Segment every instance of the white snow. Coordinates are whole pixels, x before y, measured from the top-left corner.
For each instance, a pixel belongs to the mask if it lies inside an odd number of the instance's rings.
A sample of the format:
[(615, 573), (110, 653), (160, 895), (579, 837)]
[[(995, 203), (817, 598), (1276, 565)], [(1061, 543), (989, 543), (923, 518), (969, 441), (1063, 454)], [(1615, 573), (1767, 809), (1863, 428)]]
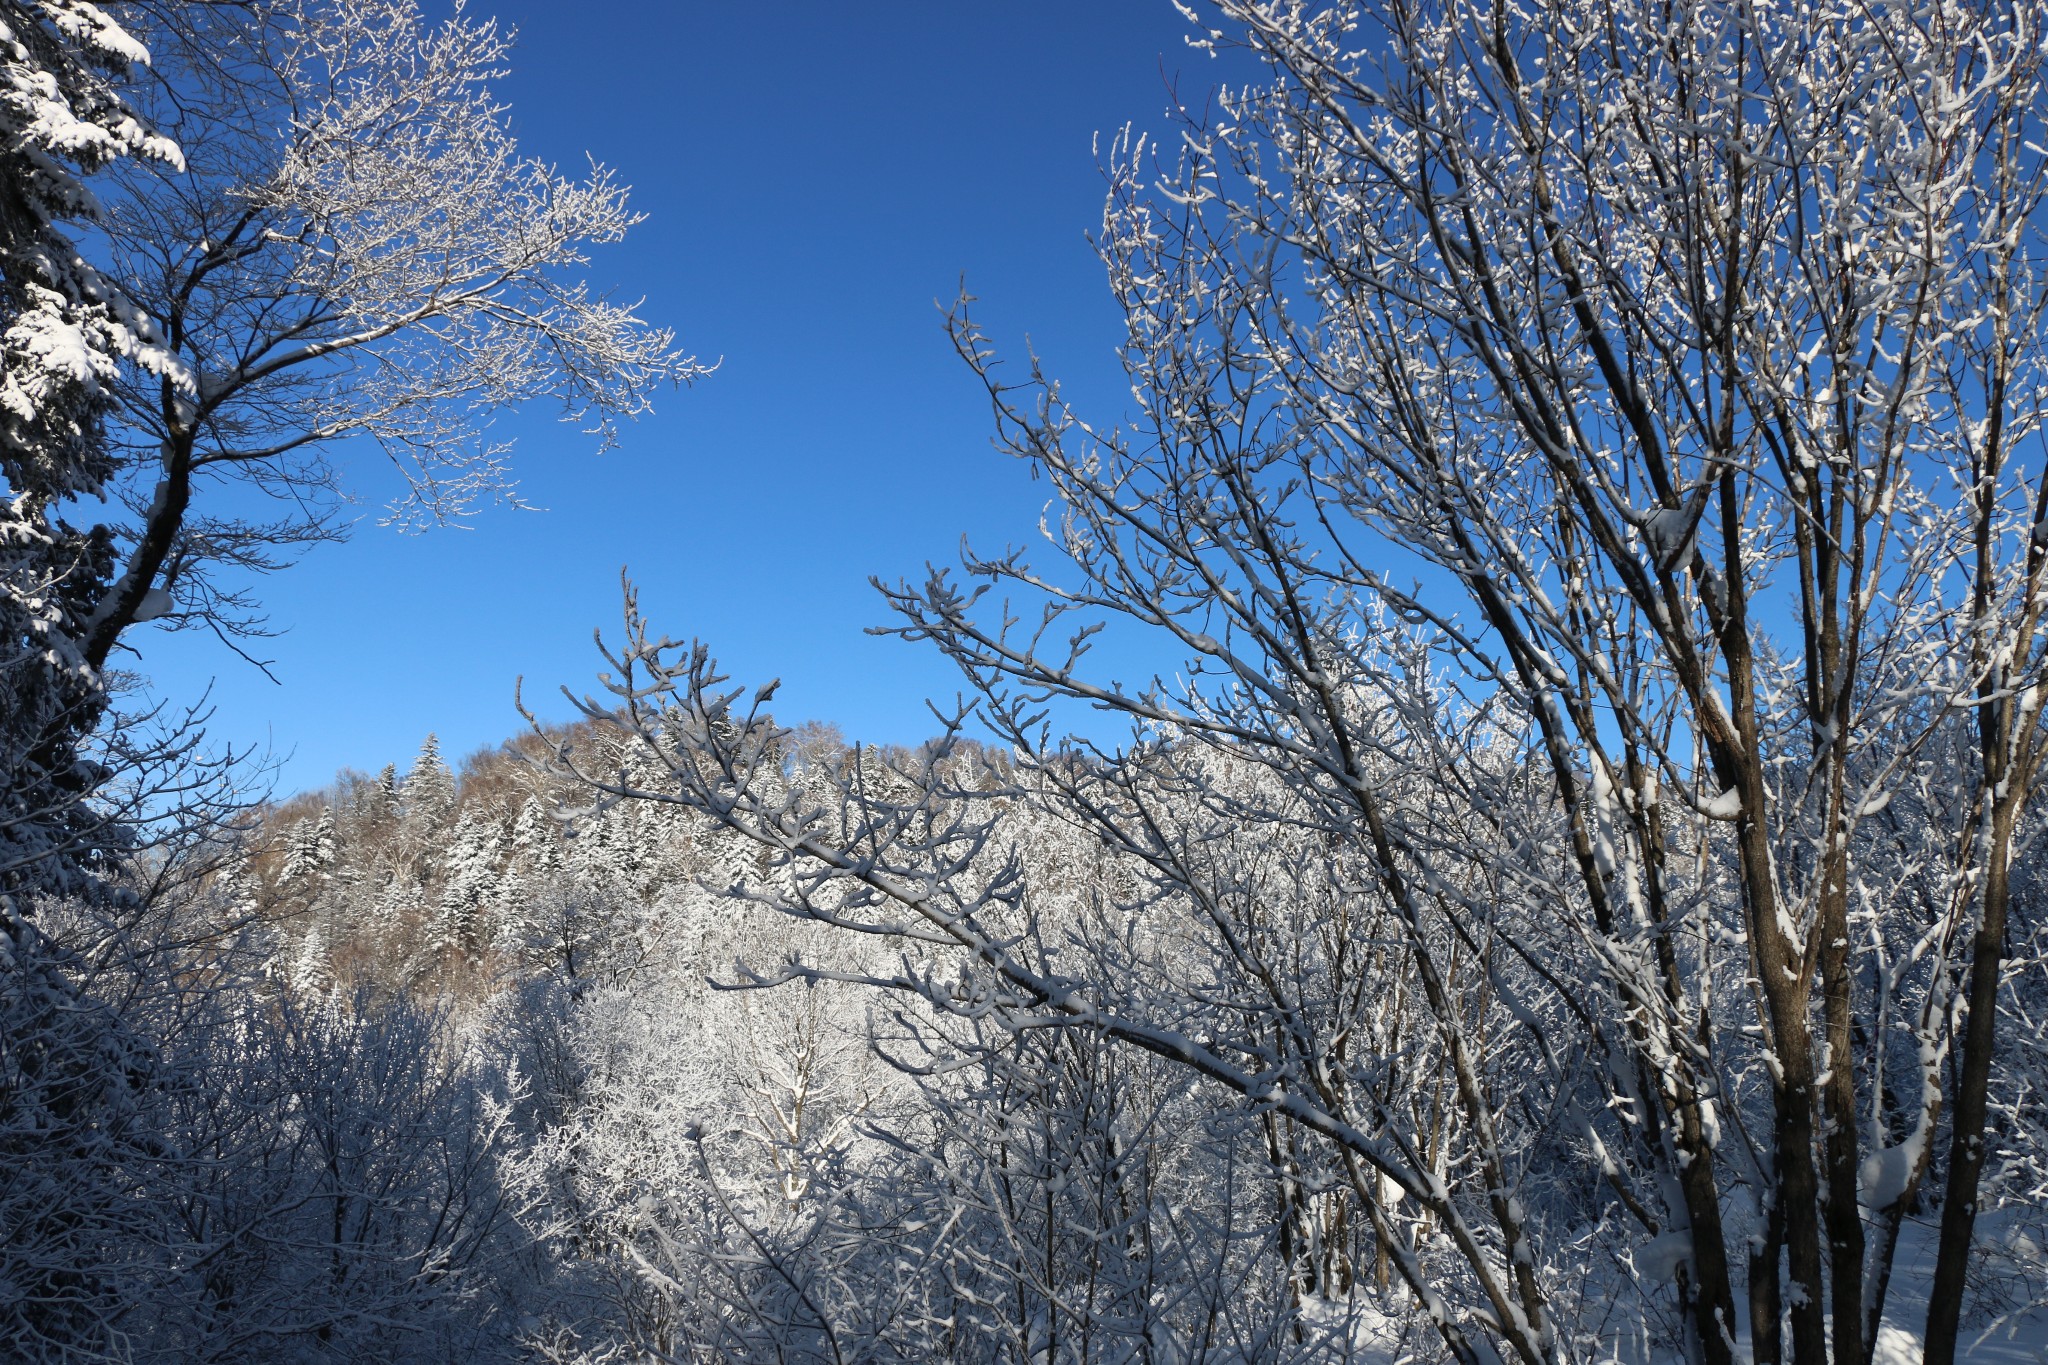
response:
[[(1885, 1321), (1876, 1343), (1874, 1365), (1920, 1365), (1923, 1355), (1920, 1331), (1925, 1318), (1938, 1238), (1938, 1222), (1909, 1218), (1901, 1230), (1892, 1283), (1887, 1297)], [(2048, 1359), (2048, 1305), (2036, 1305), (2032, 1311), (2015, 1315), (2010, 1321), (1992, 1326), (1964, 1327), (1957, 1359), (1975, 1365), (2039, 1365)], [(1996, 1214), (1979, 1218), (1976, 1230), (1980, 1238), (2000, 1235)]]
[(1672, 1278), (1679, 1266), (1689, 1258), (1691, 1247), (1690, 1234), (1680, 1231), (1671, 1231), (1660, 1235), (1635, 1253), (1635, 1266), (1639, 1278), (1651, 1281), (1663, 1281)]
[(1710, 819), (1732, 821), (1739, 817), (1743, 808), (1740, 790), (1732, 787), (1701, 803), (1701, 812)]
[(1699, 508), (1680, 507), (1675, 509), (1660, 508), (1645, 517), (1643, 526), (1644, 538), (1657, 564), (1667, 569), (1676, 567), (1690, 558), (1697, 541), (1700, 522)]

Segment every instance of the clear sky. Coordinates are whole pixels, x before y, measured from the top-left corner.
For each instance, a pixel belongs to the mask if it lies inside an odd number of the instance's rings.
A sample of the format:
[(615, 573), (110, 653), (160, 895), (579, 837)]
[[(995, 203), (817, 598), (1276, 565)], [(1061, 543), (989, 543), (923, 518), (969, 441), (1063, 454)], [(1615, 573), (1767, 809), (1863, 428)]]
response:
[(655, 623), (674, 637), (703, 637), (741, 680), (782, 677), (781, 715), (837, 722), (851, 738), (910, 742), (932, 731), (923, 698), (953, 694), (951, 671), (928, 650), (862, 634), (886, 615), (867, 578), (917, 575), (927, 560), (952, 560), (963, 532), (984, 548), (1034, 538), (1046, 486), (990, 447), (986, 397), (946, 343), (938, 309), (966, 279), (992, 338), (1014, 355), (1028, 338), (1073, 392), (1117, 413), (1127, 401), (1113, 359), (1118, 321), (1085, 234), (1098, 222), (1104, 188), (1091, 139), (1126, 124), (1162, 129), (1171, 81), (1202, 92), (1214, 77), (1168, 0), (915, 0), (738, 4), (691, 0), (473, 0), (521, 31), (516, 67), (501, 87), (526, 151), (572, 167), (590, 153), (617, 170), (648, 217), (627, 243), (597, 256), (591, 278), (631, 298), (720, 370), (626, 431), (620, 450), (596, 456), (588, 439), (539, 412), (499, 424), (518, 434), (523, 494), (545, 512), (487, 511), (467, 528), (405, 538), (374, 524), (389, 478), (357, 456), (363, 519), (350, 544), (322, 548), (263, 589), (280, 637), (260, 644), (276, 684), (202, 634), (136, 633), (141, 667), (167, 698), (191, 699), (212, 683), (217, 737), (272, 750), (281, 794), (326, 782), (338, 768), (405, 764), (431, 729), (453, 756), (513, 734), (515, 676), (548, 715), (567, 713), (554, 688), (587, 683), (598, 667), (590, 632), (618, 621), (620, 568), (629, 566)]

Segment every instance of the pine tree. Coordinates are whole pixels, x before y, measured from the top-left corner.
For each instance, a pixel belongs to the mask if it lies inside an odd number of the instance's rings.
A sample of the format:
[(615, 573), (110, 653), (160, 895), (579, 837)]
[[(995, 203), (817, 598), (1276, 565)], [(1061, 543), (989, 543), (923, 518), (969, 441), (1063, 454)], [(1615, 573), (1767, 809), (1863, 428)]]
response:
[(115, 1345), (106, 1332), (119, 1291), (94, 1258), (137, 1207), (122, 1184), (123, 1138), (144, 1050), (116, 1017), (85, 999), (66, 958), (29, 923), (34, 897), (92, 889), (94, 864), (120, 837), (89, 805), (108, 773), (81, 752), (106, 710), (104, 680), (80, 644), (112, 573), (113, 535), (104, 527), (77, 529), (61, 518), (66, 504), (103, 495), (113, 466), (103, 432), (110, 383), (123, 356), (168, 369), (152, 331), (76, 249), (61, 225), (92, 221), (97, 204), (84, 180), (121, 157), (178, 158), (124, 103), (114, 83), (148, 55), (102, 9), (83, 0), (0, 0), (0, 935), (0, 1160), (15, 1196), (0, 1203), (0, 1283), (8, 1286), (8, 1310), (0, 1313), (0, 1355), (39, 1354), (47, 1343), (88, 1356)]
[(295, 996), (304, 999), (324, 993), (333, 981), (329, 957), (327, 937), (321, 925), (316, 922), (305, 932), (293, 956), (287, 976), (287, 984)]
[(287, 887), (298, 886), (312, 872), (315, 860), (312, 830), (309, 822), (302, 821), (292, 826), (288, 835), (286, 858), (279, 874), (281, 882)]
[(106, 707), (103, 681), (79, 645), (113, 571), (113, 536), (105, 527), (76, 528), (61, 518), (65, 504), (102, 495), (114, 466), (102, 431), (115, 369), (125, 356), (165, 370), (170, 364), (152, 329), (78, 252), (61, 225), (91, 221), (98, 210), (85, 179), (118, 158), (142, 156), (177, 162), (176, 147), (154, 134), (126, 107), (114, 83), (147, 55), (103, 10), (82, 0), (0, 0), (0, 350), (0, 869), (0, 888), (14, 914), (22, 891), (76, 889), (96, 847), (113, 836), (95, 820), (87, 802), (106, 774), (79, 753)]
[(333, 868), (338, 856), (336, 828), (333, 806), (324, 806), (315, 824), (313, 834), (313, 855), (316, 868), (323, 872)]
[(482, 925), (488, 911), (496, 904), (500, 883), (500, 869), (506, 850), (505, 834), (494, 819), (463, 815), (450, 841), (441, 901), (444, 943), (472, 961), (479, 955), (483, 940)]
[(559, 871), (563, 863), (560, 839), (561, 827), (557, 821), (548, 816), (537, 799), (529, 798), (523, 805), (514, 825), (512, 838), (513, 848), (530, 874), (536, 877), (544, 877)]
[(404, 818), (408, 824), (423, 830), (437, 828), (453, 809), (455, 802), (454, 776), (441, 758), (437, 736), (431, 732), (426, 738), (402, 788)]

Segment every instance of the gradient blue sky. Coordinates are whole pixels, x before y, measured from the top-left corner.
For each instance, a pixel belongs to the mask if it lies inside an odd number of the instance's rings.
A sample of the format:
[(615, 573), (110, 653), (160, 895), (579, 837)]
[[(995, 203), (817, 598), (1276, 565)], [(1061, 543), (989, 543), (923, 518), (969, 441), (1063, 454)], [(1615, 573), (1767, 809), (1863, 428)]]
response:
[(526, 150), (570, 167), (590, 153), (616, 169), (649, 219), (591, 271), (721, 369), (692, 389), (671, 395), (609, 455), (541, 412), (500, 424), (518, 434), (522, 492), (545, 512), (487, 511), (467, 528), (405, 538), (373, 524), (390, 485), (373, 452), (355, 461), (364, 518), (350, 544), (323, 548), (264, 587), (279, 638), (262, 643), (277, 684), (202, 634), (138, 633), (139, 663), (165, 698), (191, 699), (212, 683), (217, 738), (274, 752), (280, 794), (325, 783), (342, 766), (404, 765), (430, 730), (453, 756), (511, 735), (515, 676), (548, 715), (567, 713), (554, 688), (593, 677), (592, 629), (618, 621), (620, 568), (630, 566), (651, 616), (669, 635), (704, 637), (740, 679), (784, 678), (780, 714), (837, 722), (850, 737), (910, 742), (932, 731), (924, 697), (953, 694), (952, 672), (931, 651), (862, 634), (885, 615), (866, 577), (916, 575), (927, 560), (951, 560), (964, 532), (983, 547), (1033, 538), (1046, 487), (990, 447), (986, 397), (946, 343), (935, 301), (951, 300), (963, 275), (996, 342), (1020, 355), (1026, 335), (1075, 393), (1119, 412), (1126, 401), (1112, 356), (1118, 321), (1088, 242), (1104, 189), (1090, 141), (1125, 124), (1162, 128), (1171, 79), (1199, 92), (1214, 79), (1168, 0), (916, 0), (885, 3), (712, 4), (697, 0), (497, 0), (494, 12), (521, 31), (516, 67), (501, 87)]

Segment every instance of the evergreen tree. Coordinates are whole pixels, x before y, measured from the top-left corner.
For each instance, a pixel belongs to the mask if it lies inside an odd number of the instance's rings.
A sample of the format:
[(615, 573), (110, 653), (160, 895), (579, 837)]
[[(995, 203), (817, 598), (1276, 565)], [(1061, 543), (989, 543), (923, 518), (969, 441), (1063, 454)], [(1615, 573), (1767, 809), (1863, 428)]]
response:
[(333, 867), (337, 858), (337, 835), (333, 806), (323, 807), (314, 825), (312, 840), (315, 867), (323, 872)]
[(108, 772), (82, 751), (107, 707), (101, 664), (79, 645), (111, 575), (113, 536), (104, 527), (75, 528), (61, 516), (66, 505), (103, 494), (111, 467), (102, 427), (114, 371), (123, 356), (164, 367), (152, 332), (78, 253), (62, 225), (90, 222), (97, 209), (85, 179), (119, 157), (178, 155), (125, 107), (114, 82), (147, 54), (98, 7), (80, 0), (0, 0), (0, 1171), (0, 1356), (37, 1359), (51, 1352), (91, 1354), (117, 1345), (108, 1327), (121, 1296), (120, 1257), (140, 1208), (128, 1183), (139, 1154), (130, 1139), (147, 1049), (114, 1013), (86, 999), (74, 964), (28, 918), (39, 896), (94, 890), (94, 867), (120, 836), (91, 804)]
[(441, 898), (443, 945), (460, 952), (466, 959), (476, 960), (483, 942), (482, 923), (489, 909), (495, 904), (500, 880), (500, 865), (506, 850), (504, 835), (495, 820), (464, 814), (451, 837)]
[(547, 815), (537, 799), (529, 798), (522, 807), (513, 827), (513, 849), (530, 875), (538, 877), (552, 874), (560, 870), (562, 863), (559, 823)]
[(426, 738), (403, 785), (403, 808), (406, 821), (417, 829), (429, 830), (437, 827), (453, 809), (455, 802), (455, 788), (453, 775), (441, 758), (437, 736), (431, 732)]
[(333, 860), (331, 816), (326, 838), (327, 857), (324, 861), (321, 854), (322, 840), (320, 822), (312, 819), (302, 820), (292, 826), (287, 837), (287, 851), (285, 861), (279, 875), (282, 890), (311, 892), (308, 881), (317, 876), (325, 864)]
[[(0, 240), (0, 869), (0, 887), (13, 918), (21, 891), (76, 888), (93, 849), (111, 837), (87, 806), (105, 774), (79, 752), (106, 707), (100, 666), (81, 646), (112, 570), (113, 536), (105, 527), (75, 528), (60, 515), (67, 504), (104, 494), (113, 467), (102, 429), (116, 367), (125, 356), (170, 372), (152, 329), (78, 252), (62, 224), (90, 222), (98, 210), (85, 179), (119, 157), (151, 157), (175, 163), (178, 151), (133, 115), (116, 89), (115, 81), (148, 54), (98, 7), (78, 0), (0, 0)], [(165, 401), (176, 398), (167, 377)]]
[(286, 980), (294, 996), (304, 999), (323, 993), (332, 982), (327, 936), (317, 921), (303, 936), (292, 958)]

